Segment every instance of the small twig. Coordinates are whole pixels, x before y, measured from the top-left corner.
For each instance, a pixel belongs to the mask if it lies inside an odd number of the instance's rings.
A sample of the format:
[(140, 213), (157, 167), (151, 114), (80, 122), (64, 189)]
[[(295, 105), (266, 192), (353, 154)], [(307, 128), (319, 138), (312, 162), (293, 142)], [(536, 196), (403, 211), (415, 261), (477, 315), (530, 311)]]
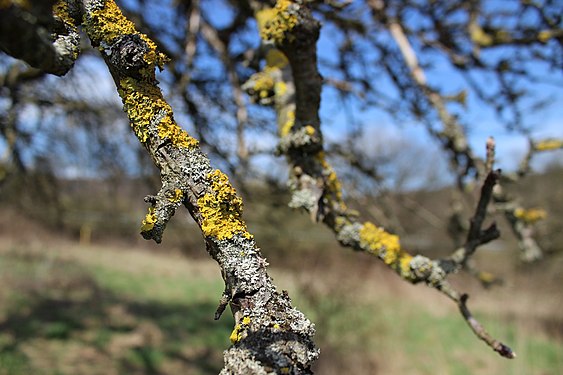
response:
[(493, 137), (489, 137), (486, 143), (486, 161), (485, 165), (486, 169), (486, 173), (490, 173), (492, 170), (494, 164), (495, 158), (495, 142)]
[(483, 232), (481, 228), (487, 213), (487, 207), (492, 197), (493, 189), (499, 178), (500, 178), (501, 169), (489, 172), (482, 187), (479, 201), (475, 213), (470, 222), (470, 227), (467, 238), (466, 245), (464, 246), (465, 252), (464, 256), (461, 261), (461, 264), (465, 264), (467, 260), (474, 252), (477, 246), (483, 243), (483, 241), (489, 242), (491, 237), (495, 238), (498, 237), (498, 231), (494, 225)]
[(231, 296), (229, 295), (227, 291), (225, 291), (222, 295), (220, 299), (219, 304), (214, 315), (214, 320), (219, 320), (228, 305), (231, 300)]
[(516, 357), (516, 353), (509, 347), (501, 342), (493, 338), (477, 320), (473, 317), (466, 304), (467, 300), (470, 297), (466, 294), (463, 294), (458, 302), (458, 306), (462, 315), (470, 327), (477, 337), (481, 339), (502, 356), (506, 358), (512, 359)]

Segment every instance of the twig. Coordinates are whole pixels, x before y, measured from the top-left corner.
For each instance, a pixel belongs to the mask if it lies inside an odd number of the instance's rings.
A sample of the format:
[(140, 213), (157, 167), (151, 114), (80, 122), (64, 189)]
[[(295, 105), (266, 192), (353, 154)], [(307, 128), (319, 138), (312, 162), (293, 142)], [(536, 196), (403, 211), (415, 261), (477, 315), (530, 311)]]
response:
[(502, 356), (506, 358), (512, 359), (516, 357), (516, 353), (512, 351), (512, 349), (506, 345), (490, 336), (490, 335), (480, 323), (473, 317), (471, 313), (467, 307), (466, 303), (469, 297), (467, 294), (463, 294), (459, 300), (458, 306), (462, 315), (470, 327), (477, 337), (484, 341), (485, 343)]

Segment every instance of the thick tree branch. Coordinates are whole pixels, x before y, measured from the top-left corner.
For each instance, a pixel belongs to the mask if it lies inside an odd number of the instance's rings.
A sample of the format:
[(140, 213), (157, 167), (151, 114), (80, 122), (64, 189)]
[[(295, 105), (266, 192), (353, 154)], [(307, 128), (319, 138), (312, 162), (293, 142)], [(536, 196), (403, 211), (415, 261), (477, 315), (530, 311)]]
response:
[[(279, 0), (274, 9), (266, 8), (257, 10), (257, 17), (261, 35), (266, 43), (272, 43), (282, 51), (287, 58), (289, 65), (275, 66), (268, 64), (265, 70), (257, 75), (265, 74), (270, 77), (272, 87), (295, 87), (296, 95), (286, 96), (286, 92), (274, 90), (274, 96), (280, 129), (280, 150), (286, 157), (290, 165), (292, 198), (291, 205), (305, 209), (315, 221), (321, 221), (334, 231), (337, 239), (342, 245), (377, 256), (404, 279), (413, 283), (423, 282), (441, 292), (447, 296), (465, 309), (465, 301), (459, 293), (451, 287), (446, 279), (449, 269), (442, 268), (442, 263), (420, 255), (412, 256), (401, 247), (398, 236), (392, 234), (370, 222), (361, 223), (355, 214), (348, 209), (343, 199), (339, 180), (324, 156), (320, 123), (318, 116), (322, 80), (317, 70), (316, 55), (316, 44), (319, 33), (319, 25), (304, 2)], [(287, 116), (284, 110), (295, 107), (295, 116)], [(473, 329), (480, 338), (486, 337), (486, 331)], [(246, 88), (256, 88), (256, 79), (247, 83)], [(292, 73), (291, 78), (281, 73), (290, 67)]]
[(76, 27), (80, 23), (79, 16), (80, 12), (77, 0), (50, 0), (18, 1), (8, 0), (0, 3), (0, 49), (14, 57), (24, 60), (30, 65), (43, 71), (57, 75), (64, 75), (70, 70), (78, 56), (80, 48), (80, 38)]
[(132, 22), (125, 18), (113, 0), (84, 0), (85, 18), (84, 27), (94, 46), (98, 48), (113, 76), (133, 130), (161, 172), (162, 187), (158, 194), (147, 198), (151, 206), (141, 229), (143, 236), (159, 242), (167, 222), (182, 203), (186, 207), (203, 232), (208, 252), (220, 265), (226, 288), (217, 312), (217, 319), (229, 302), (235, 318), (236, 325), (231, 336), (233, 346), (225, 352), (225, 366), (221, 374), (280, 373), (310, 373), (310, 366), (319, 354), (313, 342), (314, 326), (302, 313), (292, 307), (287, 293), (278, 292), (266, 271), (266, 263), (242, 219), (242, 201), (224, 173), (211, 168), (209, 160), (200, 149), (197, 142), (175, 123), (171, 107), (164, 99), (155, 79), (155, 69), (165, 63), (165, 57), (157, 51), (156, 45), (145, 35), (138, 32)]

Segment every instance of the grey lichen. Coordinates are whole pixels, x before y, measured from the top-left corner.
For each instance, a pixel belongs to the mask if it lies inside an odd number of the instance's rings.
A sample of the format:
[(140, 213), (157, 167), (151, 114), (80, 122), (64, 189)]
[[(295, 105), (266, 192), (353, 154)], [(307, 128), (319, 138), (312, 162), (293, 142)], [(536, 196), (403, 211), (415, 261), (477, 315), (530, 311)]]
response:
[(337, 233), (337, 239), (341, 244), (345, 246), (349, 246), (353, 247), (360, 243), (360, 239), (359, 232), (363, 225), (358, 222), (352, 222), (354, 223), (344, 225)]

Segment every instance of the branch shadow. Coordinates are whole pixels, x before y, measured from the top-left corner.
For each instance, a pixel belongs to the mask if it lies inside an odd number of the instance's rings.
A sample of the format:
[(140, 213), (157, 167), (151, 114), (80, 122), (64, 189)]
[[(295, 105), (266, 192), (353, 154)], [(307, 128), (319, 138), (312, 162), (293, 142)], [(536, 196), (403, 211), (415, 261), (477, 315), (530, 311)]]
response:
[[(213, 301), (167, 303), (117, 294), (101, 287), (87, 270), (74, 262), (70, 273), (50, 273), (47, 278), (35, 279), (21, 275), (0, 275), (1, 280), (13, 296), (6, 305), (0, 298), (0, 368), (6, 368), (6, 374), (45, 373), (94, 374), (175, 374), (180, 373), (217, 374), (223, 365), (222, 352), (229, 344), (228, 336), (232, 328), (232, 321), (228, 319), (213, 321), (213, 315), (216, 307)], [(26, 261), (43, 262), (43, 259), (27, 259)], [(60, 271), (59, 267), (52, 267), (51, 271)], [(68, 270), (69, 263), (63, 266)], [(58, 365), (61, 356), (64, 360)]]

